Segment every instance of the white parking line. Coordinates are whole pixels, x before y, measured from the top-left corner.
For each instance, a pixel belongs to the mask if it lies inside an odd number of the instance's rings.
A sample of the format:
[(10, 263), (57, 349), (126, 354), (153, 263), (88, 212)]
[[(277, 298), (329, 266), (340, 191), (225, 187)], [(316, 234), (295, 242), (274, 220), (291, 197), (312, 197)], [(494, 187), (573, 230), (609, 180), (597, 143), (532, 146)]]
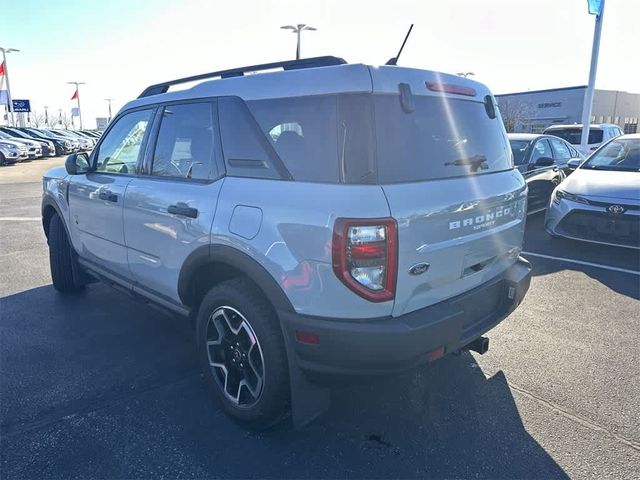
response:
[(558, 257), (547, 255), (530, 252), (523, 251), (522, 254), (526, 256), (538, 257), (547, 259), (554, 260), (586, 266), (598, 268), (630, 274), (640, 276), (640, 271), (637, 271), (626, 269), (595, 263), (577, 260), (572, 259), (563, 257)]
[(0, 217), (0, 221), (41, 221), (41, 217)]

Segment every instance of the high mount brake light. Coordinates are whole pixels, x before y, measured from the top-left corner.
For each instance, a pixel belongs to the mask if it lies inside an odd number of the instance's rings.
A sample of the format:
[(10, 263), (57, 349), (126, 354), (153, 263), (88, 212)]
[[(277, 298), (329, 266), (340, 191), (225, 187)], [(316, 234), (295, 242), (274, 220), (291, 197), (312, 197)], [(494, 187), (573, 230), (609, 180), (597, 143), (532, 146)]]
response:
[(425, 82), (428, 89), (432, 91), (445, 93), (449, 93), (467, 96), (476, 96), (477, 93), (475, 89), (467, 87), (461, 85), (444, 83), (434, 82)]
[(373, 302), (382, 302), (392, 300), (395, 295), (397, 272), (397, 225), (395, 220), (391, 218), (373, 219), (350, 219), (340, 218), (335, 221), (332, 248), (333, 269), (337, 277), (350, 289), (362, 297)]

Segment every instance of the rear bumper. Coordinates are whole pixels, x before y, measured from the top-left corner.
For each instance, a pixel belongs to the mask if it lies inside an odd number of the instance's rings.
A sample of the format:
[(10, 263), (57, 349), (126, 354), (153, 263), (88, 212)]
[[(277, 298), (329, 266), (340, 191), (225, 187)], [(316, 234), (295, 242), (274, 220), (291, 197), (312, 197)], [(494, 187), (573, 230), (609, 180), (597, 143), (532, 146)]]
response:
[[(500, 275), (482, 285), (451, 299), (399, 317), (388, 317), (366, 320), (344, 320), (305, 316), (290, 312), (279, 312), (290, 354), (294, 355), (294, 361), (305, 371), (317, 373), (366, 375), (388, 373), (411, 368), (428, 362), (427, 353), (445, 347), (445, 354), (457, 351), (495, 326), (510, 314), (521, 302), (529, 287), (531, 275), (531, 265), (520, 257), (517, 262)], [(312, 332), (318, 336), (319, 344), (300, 343), (296, 338), (296, 331)], [(493, 302), (487, 310), (488, 301)], [(482, 308), (474, 307), (482, 304)]]

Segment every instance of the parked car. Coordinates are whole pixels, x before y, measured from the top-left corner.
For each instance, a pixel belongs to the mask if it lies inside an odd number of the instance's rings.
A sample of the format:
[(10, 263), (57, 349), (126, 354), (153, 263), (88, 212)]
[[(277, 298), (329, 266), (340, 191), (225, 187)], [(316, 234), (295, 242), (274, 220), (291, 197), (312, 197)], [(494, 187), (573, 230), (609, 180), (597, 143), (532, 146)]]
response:
[[(57, 147), (54, 141), (38, 138), (31, 136), (17, 129), (8, 127), (0, 127), (0, 131), (8, 135), (13, 139), (17, 139), (32, 140), (40, 143), (42, 150), (43, 156), (54, 156), (58, 154), (56, 150)], [(61, 154), (68, 153), (70, 152), (63, 152), (60, 146)]]
[[(53, 287), (62, 292), (78, 292), (91, 277), (100, 278), (158, 306), (195, 319), (197, 348), (204, 376), (226, 412), (242, 423), (262, 427), (283, 419), (291, 404), (294, 423), (300, 426), (326, 408), (328, 396), (318, 374), (374, 375), (412, 368), (467, 348), (483, 353), (489, 348), (486, 333), (519, 306), (530, 284), (531, 266), (521, 256), (526, 211), (526, 182), (512, 164), (506, 134), (493, 97), (483, 84), (456, 76), (394, 66), (368, 67), (331, 56), (210, 73), (151, 86), (118, 113), (91, 154), (70, 154), (64, 167), (45, 173), (42, 219), (49, 245)], [(169, 86), (200, 79), (191, 89), (167, 93)], [(280, 67), (285, 71), (244, 75)]]
[(28, 153), (27, 146), (17, 141), (0, 139), (0, 165), (3, 166), (10, 165), (28, 159)]
[(578, 240), (635, 248), (640, 248), (640, 134), (629, 134), (612, 139), (593, 154), (562, 184), (555, 190), (545, 220), (545, 228), (552, 237), (560, 236)]
[[(32, 128), (21, 128), (19, 130), (30, 136), (34, 136), (34, 137), (52, 141), (56, 144), (56, 150), (58, 155), (61, 155), (79, 151), (80, 147), (80, 142), (56, 134), (45, 130)], [(58, 153), (58, 143), (62, 143), (61, 153)]]
[(95, 140), (83, 136), (78, 134), (71, 130), (46, 130), (53, 134), (61, 136), (70, 140), (74, 142), (79, 142), (79, 151), (87, 151), (92, 150), (95, 144)]
[(42, 157), (42, 146), (40, 142), (33, 140), (15, 138), (1, 131), (0, 132), (0, 140), (8, 140), (22, 144), (27, 147), (28, 157), (30, 159), (36, 159)]
[(531, 214), (543, 211), (547, 208), (552, 191), (560, 184), (572, 169), (569, 162), (573, 159), (581, 161), (585, 158), (576, 149), (560, 138), (540, 134), (510, 133), (508, 137), (514, 158), (514, 163), (525, 179), (528, 186), (528, 205), (527, 212)]
[[(588, 156), (600, 146), (607, 141), (623, 134), (619, 126), (614, 124), (591, 124), (589, 128), (588, 143), (585, 151), (581, 151), (582, 154)], [(553, 125), (545, 129), (543, 133), (549, 135), (560, 137), (576, 147), (579, 151), (581, 149), (580, 145), (582, 130), (582, 124), (574, 124), (570, 125)]]

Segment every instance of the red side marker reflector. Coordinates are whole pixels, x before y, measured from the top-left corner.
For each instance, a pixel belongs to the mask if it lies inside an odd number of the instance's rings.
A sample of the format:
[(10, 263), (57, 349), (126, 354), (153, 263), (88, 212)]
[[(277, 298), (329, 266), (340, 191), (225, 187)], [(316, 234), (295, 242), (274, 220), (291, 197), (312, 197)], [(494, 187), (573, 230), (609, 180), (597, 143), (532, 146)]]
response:
[(427, 353), (427, 357), (429, 361), (434, 361), (443, 357), (445, 352), (445, 346), (441, 346), (436, 349), (432, 351)]
[(432, 91), (438, 92), (449, 93), (468, 96), (476, 96), (477, 93), (475, 89), (468, 87), (460, 85), (444, 83), (432, 82), (425, 82), (428, 89)]
[(296, 338), (299, 342), (307, 344), (311, 344), (316, 345), (320, 343), (318, 335), (314, 333), (303, 331), (296, 330), (295, 333)]

